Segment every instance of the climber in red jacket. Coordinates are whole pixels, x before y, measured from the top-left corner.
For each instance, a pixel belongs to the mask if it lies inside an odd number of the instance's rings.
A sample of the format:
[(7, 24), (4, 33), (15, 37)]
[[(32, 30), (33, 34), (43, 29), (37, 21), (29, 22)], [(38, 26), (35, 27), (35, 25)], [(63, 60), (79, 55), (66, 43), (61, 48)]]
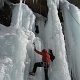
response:
[(42, 62), (38, 62), (34, 64), (34, 66), (33, 71), (29, 73), (29, 74), (34, 76), (36, 71), (37, 67), (44, 67), (45, 76), (45, 80), (49, 80), (48, 75), (48, 71), (50, 59), (50, 56), (48, 52), (46, 51), (48, 50), (43, 49), (42, 52), (39, 52), (39, 51), (35, 49), (35, 52), (41, 55), (42, 55)]

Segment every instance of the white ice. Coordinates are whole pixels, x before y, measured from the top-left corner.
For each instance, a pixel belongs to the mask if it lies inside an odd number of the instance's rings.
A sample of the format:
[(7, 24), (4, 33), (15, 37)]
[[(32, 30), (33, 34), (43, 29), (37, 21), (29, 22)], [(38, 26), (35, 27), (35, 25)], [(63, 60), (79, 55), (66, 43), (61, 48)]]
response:
[[(24, 75), (25, 65), (29, 66), (30, 60), (27, 49), (26, 49), (28, 44), (30, 43), (31, 45), (33, 41), (35, 38), (35, 36), (33, 32), (32, 31), (34, 27), (33, 27), (34, 25), (35, 17), (31, 10), (24, 4), (20, 3), (21, 4), (16, 4), (16, 6), (14, 7), (12, 19), (11, 26), (7, 28), (5, 26), (1, 25), (0, 26), (0, 80), (24, 80)], [(27, 74), (28, 76), (29, 68), (28, 66)], [(30, 44), (29, 46), (31, 46)]]
[(61, 4), (61, 7), (64, 20), (64, 27), (65, 39), (66, 43), (67, 53), (69, 65), (69, 70), (71, 74), (72, 72), (73, 80), (80, 80), (80, 66), (79, 68), (80, 64), (80, 9), (79, 9), (75, 6), (74, 5), (69, 3), (66, 1), (65, 2), (61, 2), (60, 6)]
[[(34, 77), (30, 77), (29, 74), (30, 70), (31, 72), (33, 68), (35, 62), (37, 62), (41, 61), (41, 56), (35, 53), (34, 51), (34, 47), (33, 42), (35, 42), (35, 46), (37, 50), (41, 51), (44, 48), (48, 50), (50, 49), (52, 50), (54, 55), (55, 55), (55, 59), (53, 62), (49, 62), (51, 63), (49, 70), (49, 80), (71, 80), (70, 74), (68, 73), (72, 71), (73, 75), (75, 80), (80, 80), (80, 70), (79, 66), (80, 66), (79, 60), (80, 54), (79, 56), (80, 50), (79, 52), (80, 42), (79, 44), (80, 40), (80, 27), (71, 15), (72, 13), (73, 14), (74, 18), (76, 18), (78, 22), (79, 23), (80, 23), (80, 15), (79, 9), (74, 6), (66, 1), (64, 0), (60, 0), (61, 2), (59, 3), (59, 0), (51, 0), (47, 0), (48, 10), (49, 8), (48, 14), (48, 18), (45, 18), (42, 16), (32, 12), (30, 8), (27, 5), (23, 4), (22, 5), (22, 0), (21, 0), (19, 4), (16, 4), (13, 10), (11, 25), (11, 26), (7, 28), (1, 24), (0, 25), (0, 80), (44, 80), (44, 70), (45, 69), (38, 67), (36, 73)], [(62, 33), (62, 27), (58, 16), (58, 12), (57, 7), (58, 9), (60, 3), (60, 5), (62, 10), (64, 21), (65, 34)], [(39, 34), (35, 33), (35, 24), (38, 25), (39, 29)], [(67, 55), (66, 56), (65, 42), (66, 41), (67, 53)], [(69, 68), (68, 70), (68, 66), (67, 59), (69, 63)], [(70, 13), (66, 10), (70, 10), (71, 14)], [(64, 40), (64, 34), (66, 40), (65, 41)], [(68, 55), (68, 60), (67, 58)], [(36, 18), (36, 22), (35, 20)]]

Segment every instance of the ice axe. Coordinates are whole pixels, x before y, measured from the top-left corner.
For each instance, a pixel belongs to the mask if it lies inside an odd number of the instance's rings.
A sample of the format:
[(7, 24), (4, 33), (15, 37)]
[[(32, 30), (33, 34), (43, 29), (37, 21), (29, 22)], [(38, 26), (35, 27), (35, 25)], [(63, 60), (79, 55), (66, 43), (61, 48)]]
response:
[(34, 49), (35, 50), (36, 50), (35, 43), (33, 41)]

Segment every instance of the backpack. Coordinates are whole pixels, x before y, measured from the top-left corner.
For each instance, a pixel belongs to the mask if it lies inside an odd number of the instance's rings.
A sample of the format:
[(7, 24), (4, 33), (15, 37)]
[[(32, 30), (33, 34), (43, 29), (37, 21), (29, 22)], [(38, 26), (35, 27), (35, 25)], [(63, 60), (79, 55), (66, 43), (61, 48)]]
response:
[(52, 63), (55, 58), (55, 56), (53, 54), (51, 49), (49, 49), (50, 61), (51, 59)]

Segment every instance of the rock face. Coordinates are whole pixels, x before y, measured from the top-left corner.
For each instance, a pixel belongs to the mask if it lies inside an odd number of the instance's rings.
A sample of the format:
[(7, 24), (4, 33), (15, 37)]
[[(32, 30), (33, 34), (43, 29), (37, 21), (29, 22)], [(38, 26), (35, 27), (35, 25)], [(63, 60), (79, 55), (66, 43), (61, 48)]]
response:
[(11, 17), (12, 13), (10, 8), (8, 4), (6, 3), (4, 3), (4, 7), (3, 5), (2, 9), (0, 9), (0, 23), (6, 26), (10, 26), (11, 21)]

